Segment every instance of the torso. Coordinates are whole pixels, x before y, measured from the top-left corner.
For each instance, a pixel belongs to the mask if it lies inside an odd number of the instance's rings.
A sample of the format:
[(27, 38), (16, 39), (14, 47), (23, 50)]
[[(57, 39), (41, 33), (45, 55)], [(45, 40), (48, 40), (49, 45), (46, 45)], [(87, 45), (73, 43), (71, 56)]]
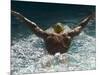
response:
[(49, 35), (46, 39), (44, 39), (47, 50), (49, 54), (53, 54), (53, 55), (58, 52), (63, 53), (67, 52), (70, 44), (71, 42), (71, 37), (65, 34), (53, 34)]

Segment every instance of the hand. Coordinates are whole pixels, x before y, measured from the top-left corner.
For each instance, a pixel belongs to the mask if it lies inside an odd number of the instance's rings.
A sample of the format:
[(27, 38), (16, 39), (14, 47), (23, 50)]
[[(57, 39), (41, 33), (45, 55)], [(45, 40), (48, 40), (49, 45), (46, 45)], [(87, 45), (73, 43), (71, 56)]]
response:
[(11, 14), (16, 16), (16, 15), (20, 14), (19, 13), (12, 10), (11, 9)]
[(94, 12), (89, 16), (91, 20), (94, 20), (96, 16), (96, 13)]

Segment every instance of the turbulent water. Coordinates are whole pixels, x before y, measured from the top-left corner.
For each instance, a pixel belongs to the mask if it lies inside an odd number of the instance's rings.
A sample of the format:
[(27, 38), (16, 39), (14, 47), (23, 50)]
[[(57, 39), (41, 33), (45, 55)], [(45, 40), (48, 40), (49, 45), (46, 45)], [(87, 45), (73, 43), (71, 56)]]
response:
[[(39, 38), (33, 34), (34, 35), (31, 35), (26, 38), (22, 38), (16, 41), (17, 40), (12, 40), (13, 45), (11, 47), (11, 71), (12, 75), (19, 75), (35, 73), (47, 72), (51, 72), (66, 71), (74, 71), (91, 70), (95, 70), (96, 68), (95, 60), (96, 60), (95, 56), (96, 52), (95, 49), (96, 45), (95, 42), (96, 40), (94, 36), (87, 35), (87, 33), (83, 32), (81, 34), (73, 39), (72, 43), (68, 52), (69, 53), (60, 54), (58, 53), (53, 56), (48, 54), (46, 51), (45, 47), (44, 42), (41, 38)], [(89, 29), (85, 29), (88, 31), (91, 32), (91, 30), (89, 31)], [(94, 32), (96, 31), (94, 30), (93, 30)]]
[[(14, 75), (20, 75), (36, 73), (54, 72), (65, 71), (63, 72), (72, 71), (76, 71), (91, 70), (95, 70), (96, 68), (96, 48), (95, 40), (96, 42), (95, 32), (96, 34), (95, 29), (96, 25), (95, 22), (90, 21), (88, 25), (86, 27), (81, 33), (80, 35), (74, 38), (67, 53), (61, 54), (58, 53), (53, 56), (48, 54), (45, 48), (45, 46), (44, 41), (40, 38), (39, 38), (29, 30), (27, 26), (22, 23), (14, 16), (12, 16), (11, 23), (11, 74)], [(95, 12), (95, 6), (73, 5), (66, 5), (60, 4), (62, 5), (56, 4), (41, 3), (29, 2), (24, 2), (12, 1), (11, 8), (11, 9), (20, 13), (29, 19), (33, 21), (39, 26), (44, 29), (49, 29), (46, 31), (51, 32), (53, 28), (49, 28), (49, 27), (56, 23), (56, 22), (60, 22), (65, 25), (66, 29), (69, 30), (68, 26), (71, 27), (71, 28), (75, 27), (76, 24), (80, 22), (82, 18), (86, 16), (92, 12)]]

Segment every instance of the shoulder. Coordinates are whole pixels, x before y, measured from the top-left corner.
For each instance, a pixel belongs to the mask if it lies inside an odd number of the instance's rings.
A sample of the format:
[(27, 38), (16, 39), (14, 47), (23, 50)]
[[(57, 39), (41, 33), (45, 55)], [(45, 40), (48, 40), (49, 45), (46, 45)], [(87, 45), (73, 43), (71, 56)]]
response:
[(62, 34), (63, 37), (67, 39), (71, 39), (72, 37), (70, 32), (70, 35), (68, 31), (67, 33)]

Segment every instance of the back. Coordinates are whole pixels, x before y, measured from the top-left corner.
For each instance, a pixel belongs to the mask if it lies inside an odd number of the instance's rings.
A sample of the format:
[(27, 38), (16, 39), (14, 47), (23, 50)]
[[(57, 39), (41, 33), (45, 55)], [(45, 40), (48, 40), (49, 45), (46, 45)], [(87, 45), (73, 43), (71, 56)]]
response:
[(70, 36), (69, 36), (65, 34), (57, 34), (53, 33), (51, 34), (46, 38), (44, 39), (46, 47), (47, 50), (49, 54), (53, 54), (53, 55), (58, 52), (63, 53), (67, 52), (70, 44), (71, 43), (71, 39)]

